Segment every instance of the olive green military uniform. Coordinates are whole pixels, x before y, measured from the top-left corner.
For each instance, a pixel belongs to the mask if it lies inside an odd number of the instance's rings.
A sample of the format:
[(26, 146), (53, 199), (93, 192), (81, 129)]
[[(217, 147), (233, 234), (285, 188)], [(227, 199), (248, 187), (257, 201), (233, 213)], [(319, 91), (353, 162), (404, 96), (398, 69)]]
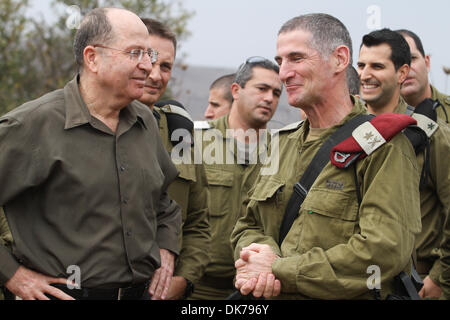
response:
[[(444, 223), (450, 206), (450, 169), (448, 161), (448, 156), (450, 153), (450, 128), (442, 119), (438, 117), (437, 122), (438, 128), (430, 138), (430, 154), (429, 171), (430, 175), (425, 186), (421, 187), (420, 194), (422, 225), (422, 230), (416, 239), (417, 270), (423, 278), (429, 275), (432, 280), (438, 284), (441, 271), (439, 260), (440, 254), (440, 248), (442, 240)], [(402, 98), (395, 111), (398, 113), (406, 113), (407, 105)], [(419, 172), (421, 171), (424, 163), (424, 153), (422, 152), (417, 157)], [(429, 121), (431, 126), (436, 126), (433, 122)]]
[[(9, 246), (12, 244), (12, 238), (6, 218), (3, 211), (3, 208), (0, 207), (0, 245), (4, 245)], [(0, 300), (4, 299), (2, 288), (0, 286)]]
[[(233, 150), (234, 164), (207, 164), (208, 159), (203, 158), (208, 182), (208, 190), (210, 194), (210, 219), (212, 242), (210, 254), (210, 261), (203, 277), (198, 283), (192, 296), (193, 299), (224, 300), (235, 290), (233, 283), (235, 272), (233, 252), (230, 241), (230, 235), (240, 215), (242, 203), (249, 190), (253, 185), (257, 177), (260, 168), (259, 164), (242, 165), (237, 162), (237, 153)], [(228, 128), (228, 116), (209, 122), (211, 129), (217, 129), (218, 138), (223, 144), (224, 157), (231, 152), (226, 142), (226, 132)], [(208, 154), (208, 147), (212, 146), (212, 142), (206, 141), (203, 145), (203, 154)], [(196, 131), (205, 135), (214, 131), (208, 130)]]
[(450, 300), (450, 218), (447, 214), (446, 224), (445, 222), (443, 241), (441, 247), (441, 257), (440, 262), (442, 271), (439, 280), (440, 285), (443, 293), (440, 299)]
[(446, 116), (443, 110), (444, 107), (450, 121), (450, 96), (448, 96), (440, 92), (433, 86), (431, 86), (432, 94), (432, 99), (435, 100), (439, 100), (442, 105), (443, 106), (436, 109), (438, 117), (444, 120), (445, 121), (447, 120)]
[(338, 125), (324, 131), (318, 139), (306, 142), (309, 130), (308, 119), (296, 130), (281, 132), (279, 139), (280, 165), (278, 173), (271, 176), (260, 176), (252, 193), (244, 217), (238, 221), (231, 238), (236, 259), (242, 248), (252, 243), (269, 244), (280, 257), (272, 265), (273, 274), (281, 281), (281, 299), (369, 299), (374, 297), (367, 284), (370, 267), (375, 266), (380, 268), (382, 298), (392, 290), (394, 277), (400, 272), (410, 270), (415, 237), (420, 231), (419, 178), (416, 157), (409, 141), (400, 133), (369, 156), (357, 162), (356, 169), (362, 200), (359, 210), (353, 168), (339, 169), (330, 163), (326, 165), (311, 188), (289, 232), (280, 247), (278, 243), (280, 226), (295, 183), (299, 181), (313, 157), (327, 138), (341, 125), (357, 115), (368, 112), (358, 99), (351, 113)]
[[(175, 164), (180, 173), (178, 177), (169, 187), (169, 196), (177, 202), (182, 210), (182, 231), (179, 238), (180, 250), (180, 254), (177, 259), (174, 274), (176, 276), (181, 276), (194, 284), (199, 280), (203, 273), (209, 260), (209, 251), (211, 239), (209, 224), (209, 214), (207, 196), (207, 184), (205, 172), (203, 165), (199, 164), (182, 164)], [(173, 146), (170, 139), (166, 113), (171, 113), (175, 112), (173, 106), (166, 106), (161, 108), (155, 107), (155, 111), (157, 111), (160, 116), (159, 124), (160, 132), (164, 146), (169, 153), (172, 153)]]

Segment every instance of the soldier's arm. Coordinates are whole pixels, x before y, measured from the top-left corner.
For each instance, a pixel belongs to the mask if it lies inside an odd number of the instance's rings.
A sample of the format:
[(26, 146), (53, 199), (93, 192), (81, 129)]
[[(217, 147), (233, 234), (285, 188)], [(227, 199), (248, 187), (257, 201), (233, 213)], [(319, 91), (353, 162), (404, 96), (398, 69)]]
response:
[[(331, 299), (350, 299), (370, 292), (366, 282), (370, 275), (367, 270), (372, 266), (380, 268), (382, 287), (401, 271), (408, 268), (414, 246), (415, 235), (420, 231), (420, 212), (417, 164), (413, 151), (404, 137), (398, 136), (366, 159), (358, 162), (358, 172), (361, 180), (362, 201), (358, 218), (355, 222), (356, 229), (347, 242), (327, 248), (315, 247), (303, 254), (275, 260), (273, 270), (276, 277), (281, 280), (283, 292), (299, 293), (312, 298)], [(326, 233), (317, 225), (318, 230), (302, 230), (311, 234), (325, 238), (334, 236)], [(319, 204), (326, 200), (317, 198), (315, 203)], [(302, 211), (302, 215), (313, 214)], [(353, 210), (353, 206), (346, 207)], [(314, 196), (312, 191), (309, 196)]]
[(208, 197), (206, 177), (203, 165), (196, 165), (195, 171), (196, 173), (196, 182), (191, 182), (191, 186), (189, 194), (189, 200), (186, 218), (183, 227), (183, 241), (178, 263), (175, 272), (175, 276), (181, 276), (195, 284), (202, 276), (209, 260), (209, 250), (211, 242), (211, 237), (209, 223)]
[[(430, 167), (431, 169), (431, 178), (435, 183), (437, 195), (442, 205), (442, 212), (448, 216), (450, 208), (450, 166), (447, 157), (442, 155), (450, 155), (450, 128), (444, 121), (438, 120), (440, 126), (439, 129), (431, 139), (434, 139), (431, 151), (432, 153), (430, 157), (431, 161)], [(439, 259), (437, 259), (429, 273), (430, 278), (435, 284), (439, 284), (439, 278), (442, 271)]]
[(442, 256), (440, 260), (440, 266), (442, 271), (439, 278), (439, 282), (442, 290), (442, 294), (441, 299), (450, 300), (450, 218), (448, 215), (444, 227), (444, 235), (441, 247)]

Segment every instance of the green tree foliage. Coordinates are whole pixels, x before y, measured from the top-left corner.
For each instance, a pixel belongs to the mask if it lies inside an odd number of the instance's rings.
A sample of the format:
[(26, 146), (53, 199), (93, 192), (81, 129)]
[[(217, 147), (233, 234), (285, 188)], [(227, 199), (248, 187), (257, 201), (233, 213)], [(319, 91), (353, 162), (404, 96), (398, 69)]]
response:
[[(26, 17), (26, 11), (29, 6), (29, 0), (0, 0), (0, 115), (25, 102), (36, 98), (48, 92), (62, 87), (75, 76), (77, 72), (73, 52), (73, 41), (76, 30), (75, 26), (77, 21), (75, 9), (79, 9), (82, 16), (96, 7), (120, 7), (128, 9), (143, 17), (155, 18), (167, 24), (177, 35), (179, 45), (190, 35), (187, 29), (187, 22), (194, 15), (183, 7), (181, 0), (72, 0), (54, 0), (52, 4), (57, 18), (55, 23), (49, 23), (42, 17)], [(182, 60), (178, 56), (178, 64)]]

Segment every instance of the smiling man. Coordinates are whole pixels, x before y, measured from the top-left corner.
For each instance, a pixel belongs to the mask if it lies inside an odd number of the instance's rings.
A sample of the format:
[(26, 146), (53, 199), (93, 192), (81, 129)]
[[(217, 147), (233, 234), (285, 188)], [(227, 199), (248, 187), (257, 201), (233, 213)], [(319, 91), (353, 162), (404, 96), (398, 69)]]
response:
[[(175, 255), (179, 253), (177, 239), (181, 223), (180, 208), (167, 196), (167, 188), (178, 174), (161, 142), (156, 123), (149, 109), (134, 101), (143, 95), (145, 83), (156, 57), (148, 42), (148, 31), (138, 16), (126, 10), (109, 8), (93, 10), (85, 16), (75, 36), (74, 51), (80, 73), (64, 87), (19, 107), (0, 118), (0, 179), (5, 187), (0, 190), (0, 204), (4, 209), (14, 240), (12, 253), (0, 245), (0, 283), (15, 295), (25, 299), (146, 299), (150, 280), (160, 265), (160, 249), (165, 249)], [(74, 274), (79, 283), (69, 282), (65, 279)]]
[(234, 291), (233, 280), (235, 275), (234, 260), (230, 240), (231, 232), (241, 214), (241, 206), (247, 195), (248, 191), (252, 188), (261, 167), (260, 159), (252, 160), (267, 145), (266, 134), (267, 122), (271, 119), (277, 108), (282, 89), (282, 84), (278, 75), (279, 68), (276, 64), (262, 57), (251, 57), (238, 69), (231, 91), (234, 99), (230, 113), (214, 121), (210, 121), (208, 127), (200, 131), (204, 137), (211, 136), (212, 140), (203, 138), (203, 150), (214, 148), (216, 156), (223, 155), (217, 162), (204, 155), (203, 162), (206, 170), (210, 200), (210, 220), (212, 241), (210, 255), (210, 261), (192, 296), (193, 299), (225, 299)]
[[(182, 207), (182, 228), (179, 238), (180, 255), (175, 260), (173, 254), (162, 248), (161, 256), (164, 263), (161, 268), (157, 270), (150, 287), (153, 299), (186, 299), (192, 292), (196, 283), (203, 273), (207, 264), (210, 243), (209, 216), (207, 201), (206, 178), (202, 164), (183, 163), (175, 165), (180, 173), (174, 182), (169, 186), (169, 195)], [(191, 131), (188, 126), (193, 124), (190, 115), (181, 107), (176, 105), (164, 104), (156, 108), (155, 104), (164, 94), (170, 81), (175, 59), (177, 42), (175, 34), (164, 24), (154, 19), (144, 18), (143, 21), (149, 32), (149, 42), (152, 48), (158, 51), (158, 60), (153, 65), (145, 86), (144, 94), (139, 100), (151, 109), (159, 124), (159, 131), (166, 149), (170, 154), (178, 141), (172, 141), (171, 133), (175, 130), (182, 129)]]
[[(236, 261), (236, 286), (244, 295), (250, 293), (257, 297), (264, 296), (268, 298), (278, 296), (282, 299), (368, 299), (376, 297), (374, 287), (368, 286), (369, 269), (376, 266), (380, 271), (381, 296), (394, 292), (394, 277), (401, 271), (409, 271), (415, 236), (420, 230), (420, 218), (418, 194), (418, 177), (414, 153), (407, 139), (399, 134), (366, 157), (360, 159), (344, 168), (337, 165), (336, 157), (330, 157), (330, 151), (325, 152), (325, 166), (320, 170), (309, 191), (301, 183), (309, 164), (318, 165), (313, 160), (324, 144), (336, 144), (328, 139), (354, 119), (367, 113), (361, 101), (350, 96), (347, 81), (347, 68), (351, 65), (352, 43), (348, 30), (339, 20), (329, 15), (318, 13), (295, 17), (284, 24), (278, 34), (276, 60), (280, 67), (280, 78), (286, 87), (290, 104), (305, 111), (307, 119), (296, 128), (280, 133), (279, 140), (280, 163), (278, 172), (270, 176), (259, 175), (246, 210), (233, 231), (232, 238)], [(290, 224), (283, 223), (289, 208), (293, 208)], [(357, 143), (346, 140), (357, 149)], [(372, 132), (367, 132), (366, 137), (373, 136)]]

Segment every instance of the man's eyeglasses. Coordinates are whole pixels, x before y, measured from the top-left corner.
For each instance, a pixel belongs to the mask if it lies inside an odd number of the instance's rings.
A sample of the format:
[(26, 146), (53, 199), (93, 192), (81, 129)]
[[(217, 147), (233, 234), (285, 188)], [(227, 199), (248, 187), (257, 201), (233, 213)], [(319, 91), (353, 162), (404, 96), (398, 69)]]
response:
[(159, 52), (154, 49), (145, 50), (141, 49), (133, 49), (129, 51), (113, 48), (97, 44), (96, 44), (92, 47), (97, 47), (114, 50), (122, 52), (128, 54), (131, 60), (139, 62), (143, 59), (144, 55), (146, 54), (148, 55), (150, 59), (152, 64), (156, 62), (158, 58), (158, 53)]

